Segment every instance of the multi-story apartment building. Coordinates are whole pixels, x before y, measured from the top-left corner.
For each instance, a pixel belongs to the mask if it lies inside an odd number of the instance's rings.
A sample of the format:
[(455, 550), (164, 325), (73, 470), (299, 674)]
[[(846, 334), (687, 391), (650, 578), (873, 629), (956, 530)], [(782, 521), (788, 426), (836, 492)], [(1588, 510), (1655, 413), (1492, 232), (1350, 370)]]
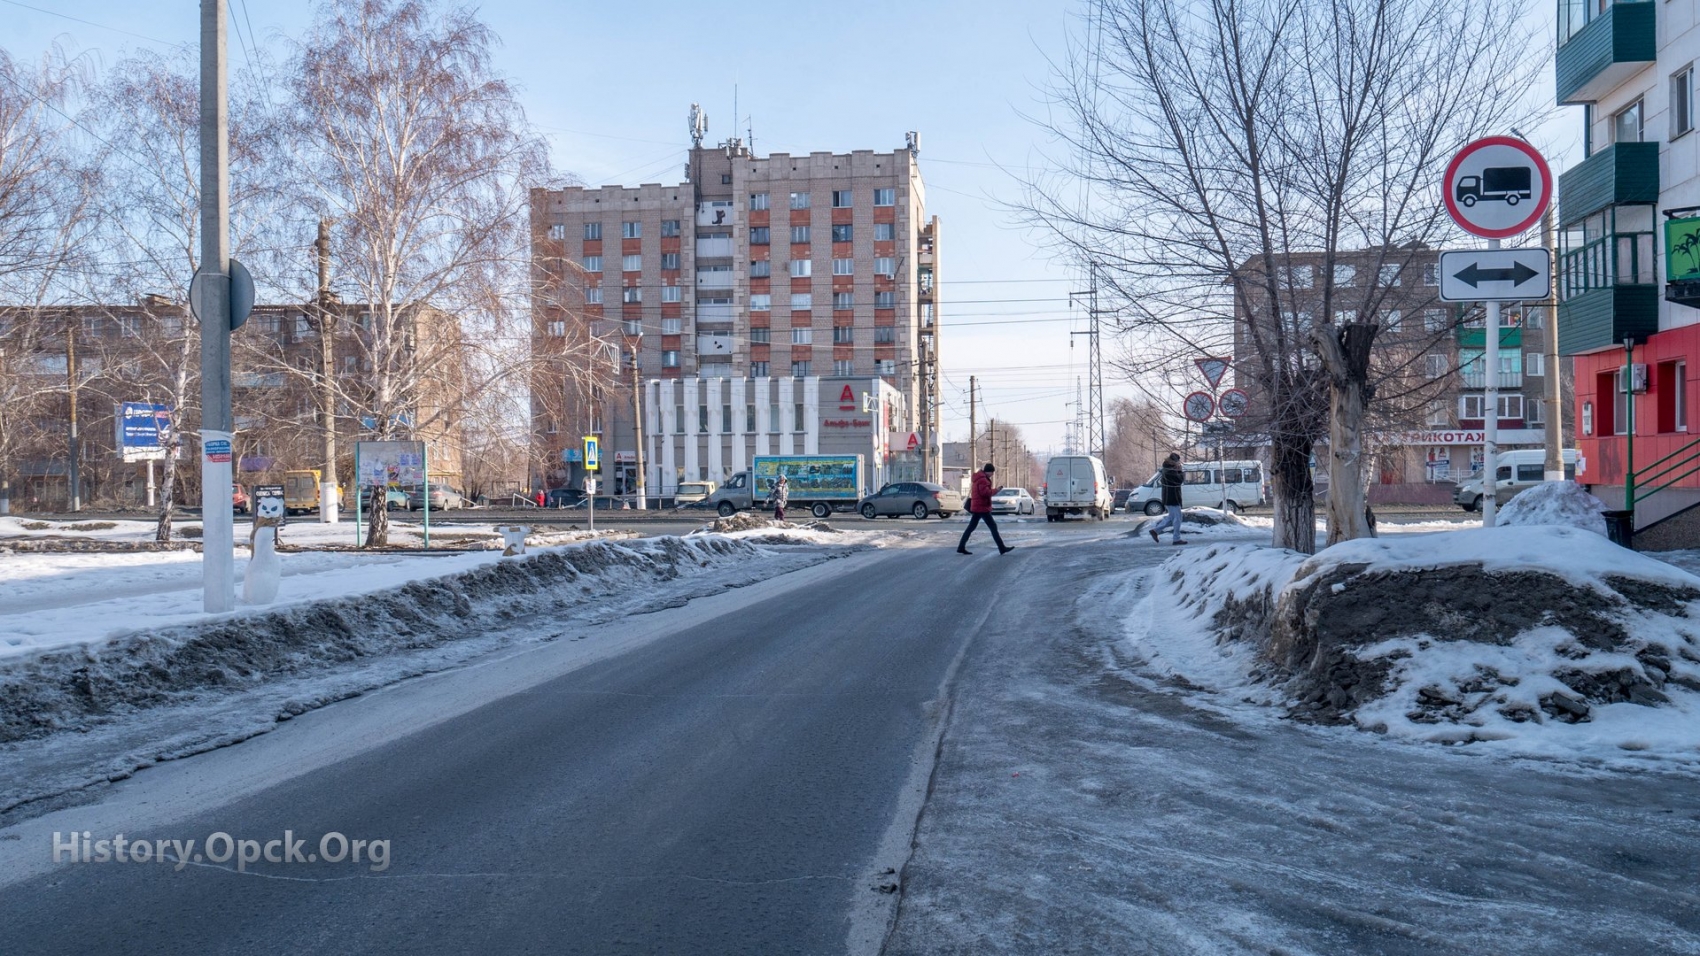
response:
[[(1556, 76), (1557, 102), (1583, 106), (1584, 160), (1559, 176), (1558, 207), (1560, 241), (1558, 329), (1561, 352), (1575, 357), (1578, 477), (1612, 507), (1626, 506), (1624, 490), (1633, 474), (1641, 501), (1632, 502), (1637, 529), (1648, 529), (1700, 502), (1700, 476), (1655, 463), (1692, 447), (1694, 377), (1700, 372), (1700, 137), (1696, 130), (1696, 64), (1700, 59), (1700, 8), (1692, 2), (1560, 0)], [(1678, 533), (1684, 522), (1674, 522), (1659, 535)], [(1691, 546), (1700, 524), (1683, 532)], [(1626, 342), (1634, 345), (1632, 363), (1626, 353)]]
[[(182, 460), (192, 466), (197, 452), (199, 385), (199, 338), (184, 306), (150, 295), (137, 304), (0, 308), (0, 385), (10, 400), (0, 415), (0, 473), (9, 483), (13, 508), (60, 509), (69, 501), (70, 474), (76, 472), (81, 500), (98, 504), (139, 505), (146, 499), (148, 465), (121, 459), (116, 434), (116, 410), (123, 401), (171, 404), (182, 396), (187, 413), (178, 420)], [(323, 467), (321, 396), (314, 384), (324, 362), (316, 310), (310, 306), (261, 304), (233, 337), (232, 405), (235, 422), (236, 480), (243, 484), (277, 484), (287, 470)], [(413, 357), (429, 357), (398, 416), (403, 433), (429, 442), (433, 474), (457, 475), (461, 471), (459, 326), (440, 312), (423, 307), (407, 311)], [(338, 393), (336, 421), (340, 478), (352, 476), (353, 442), (373, 432), (365, 394), (373, 378), (370, 310), (359, 304), (331, 302), (337, 332), (332, 354)], [(180, 501), (194, 501), (199, 468), (180, 470)], [(184, 373), (179, 393), (176, 372), (181, 364)]]
[[(1481, 307), (1466, 309), (1439, 300), (1438, 250), (1419, 245), (1336, 252), (1331, 274), (1324, 274), (1328, 258), (1322, 253), (1294, 253), (1279, 266), (1276, 283), (1281, 298), (1280, 319), (1287, 340), (1308, 354), (1307, 338), (1323, 308), (1331, 308), (1336, 325), (1369, 320), (1381, 326), (1373, 345), (1372, 380), (1376, 391), (1365, 445), (1372, 471), (1365, 478), (1373, 485), (1445, 485), (1480, 468), (1485, 417), (1485, 322)], [(1543, 396), (1546, 374), (1557, 374), (1545, 361), (1546, 307), (1513, 305), (1502, 309), (1498, 377), (1499, 444), (1503, 447), (1544, 446), (1547, 409)], [(1268, 397), (1260, 394), (1254, 373), (1259, 364), (1249, 322), (1271, 323), (1262, 268), (1250, 260), (1236, 273), (1234, 380), (1252, 399), (1243, 430), (1255, 437), (1268, 415)], [(1390, 487), (1377, 494), (1377, 500), (1395, 500), (1403, 494)], [(1326, 433), (1325, 407), (1317, 407), (1319, 432)], [(1403, 495), (1422, 500), (1421, 489), (1406, 489)], [(1236, 451), (1243, 456), (1257, 453), (1249, 444)], [(1441, 500), (1444, 490), (1427, 496)]]
[[(843, 443), (879, 456), (877, 473), (914, 478), (937, 477), (937, 348), (938, 218), (927, 216), (916, 139), (898, 151), (755, 155), (737, 139), (706, 147), (695, 129), (684, 183), (532, 191), (534, 355), (559, 358), (539, 362), (532, 389), (532, 429), (538, 478), (551, 486), (579, 483), (584, 473), (570, 458), (584, 434), (601, 434), (615, 489), (628, 492), (635, 484), (637, 447), (632, 408), (634, 380), (645, 380), (644, 451), (647, 492), (664, 495), (681, 480), (719, 479), (776, 435), (774, 447), (811, 448)], [(840, 408), (845, 385), (880, 402), (882, 413)], [(807, 420), (794, 420), (794, 408), (806, 409)]]

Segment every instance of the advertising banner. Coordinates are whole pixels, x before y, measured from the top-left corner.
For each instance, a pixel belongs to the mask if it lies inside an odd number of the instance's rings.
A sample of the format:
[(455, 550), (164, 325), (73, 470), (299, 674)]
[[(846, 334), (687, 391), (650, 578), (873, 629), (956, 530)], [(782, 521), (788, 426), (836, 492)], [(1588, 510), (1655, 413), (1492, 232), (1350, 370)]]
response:
[(769, 492), (777, 475), (782, 471), (787, 477), (791, 496), (799, 498), (839, 498), (853, 500), (859, 497), (858, 477), (859, 463), (857, 456), (814, 456), (758, 457), (754, 460), (754, 487), (761, 495)]
[(425, 443), (420, 441), (358, 441), (356, 445), (356, 481), (361, 488), (383, 487), (392, 484), (405, 486), (425, 484)]
[(143, 402), (121, 402), (116, 412), (116, 443), (125, 462), (163, 459), (171, 439), (170, 426), (171, 405)]

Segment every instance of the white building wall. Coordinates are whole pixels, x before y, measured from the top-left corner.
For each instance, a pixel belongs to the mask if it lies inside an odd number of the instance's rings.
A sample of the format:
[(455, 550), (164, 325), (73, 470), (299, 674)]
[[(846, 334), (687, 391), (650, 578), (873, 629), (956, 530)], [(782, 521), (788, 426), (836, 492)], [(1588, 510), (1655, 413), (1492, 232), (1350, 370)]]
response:
[(699, 451), (700, 440), (699, 435), (701, 396), (700, 380), (694, 377), (683, 379), (683, 400), (685, 415), (682, 465), (684, 480), (696, 480), (700, 474)]
[(722, 481), (726, 475), (722, 468), (723, 448), (727, 433), (723, 431), (723, 408), (725, 404), (727, 379), (722, 378), (705, 379), (705, 404), (707, 408), (709, 425), (709, 437), (707, 441), (707, 457), (708, 477), (717, 482)]
[(790, 455), (798, 453), (794, 450), (794, 388), (795, 378), (783, 377), (778, 380), (778, 395), (777, 399), (780, 421), (778, 426), (779, 432), (778, 455)]
[(730, 472), (744, 471), (748, 463), (746, 448), (748, 439), (746, 430), (748, 401), (747, 394), (747, 380), (743, 378), (734, 378), (729, 383), (733, 420), (733, 437), (730, 442), (731, 455), (727, 465)]
[(805, 428), (803, 454), (819, 454), (820, 420), (820, 379), (814, 375), (803, 379), (804, 420)]

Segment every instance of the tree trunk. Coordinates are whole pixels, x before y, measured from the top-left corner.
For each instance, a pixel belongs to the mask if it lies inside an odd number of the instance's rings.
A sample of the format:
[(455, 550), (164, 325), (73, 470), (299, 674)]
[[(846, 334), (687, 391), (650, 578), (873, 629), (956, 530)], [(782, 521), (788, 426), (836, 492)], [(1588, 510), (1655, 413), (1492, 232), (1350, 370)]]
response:
[(1327, 546), (1372, 535), (1366, 519), (1366, 498), (1362, 464), (1362, 425), (1365, 407), (1362, 382), (1350, 381), (1330, 387), (1329, 494), (1327, 504), (1328, 527)]
[(159, 515), (156, 526), (155, 541), (161, 543), (168, 543), (171, 539), (173, 521), (176, 472), (176, 447), (168, 447), (164, 461), (160, 492), (161, 497)]
[(363, 548), (389, 547), (388, 536), (389, 524), (386, 503), (387, 487), (380, 485), (371, 489), (369, 504), (368, 525), (366, 540)]
[(1274, 510), (1274, 529), (1273, 546), (1309, 554), (1316, 552), (1314, 485), (1310, 470), (1311, 447), (1301, 436), (1276, 434), (1272, 443), (1270, 469)]

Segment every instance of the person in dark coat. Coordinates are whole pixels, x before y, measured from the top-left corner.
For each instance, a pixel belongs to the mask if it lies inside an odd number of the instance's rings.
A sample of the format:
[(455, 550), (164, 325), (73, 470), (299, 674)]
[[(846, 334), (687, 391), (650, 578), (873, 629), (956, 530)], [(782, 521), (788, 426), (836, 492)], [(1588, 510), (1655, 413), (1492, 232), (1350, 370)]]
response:
[(784, 521), (784, 510), (788, 500), (788, 480), (784, 474), (779, 474), (773, 483), (769, 498), (774, 510), (774, 519), (778, 521)]
[(1160, 542), (1160, 532), (1166, 529), (1172, 531), (1172, 545), (1183, 545), (1188, 543), (1181, 539), (1182, 507), (1182, 492), (1185, 476), (1179, 453), (1171, 453), (1162, 465), (1159, 475), (1162, 502), (1167, 510), (1167, 515), (1149, 530), (1153, 542)]
[(966, 547), (971, 535), (980, 523), (984, 522), (989, 529), (1001, 555), (1015, 549), (1004, 544), (992, 514), (991, 499), (1002, 488), (993, 488), (992, 476), (996, 468), (990, 463), (986, 463), (980, 472), (974, 473), (971, 484), (971, 493), (968, 507), (971, 519), (960, 540), (957, 552), (963, 554), (972, 554)]

